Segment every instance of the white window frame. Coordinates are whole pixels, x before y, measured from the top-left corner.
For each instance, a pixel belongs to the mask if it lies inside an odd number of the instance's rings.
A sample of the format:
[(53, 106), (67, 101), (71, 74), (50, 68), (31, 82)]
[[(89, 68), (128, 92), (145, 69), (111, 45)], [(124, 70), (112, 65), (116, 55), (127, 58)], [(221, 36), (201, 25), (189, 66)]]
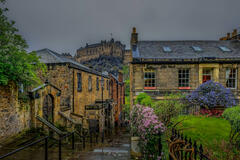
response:
[[(226, 70), (226, 78), (225, 76), (226, 80), (226, 88), (232, 89), (236, 89), (237, 87), (237, 81), (238, 73), (237, 75), (238, 71), (237, 68), (227, 68)], [(228, 85), (228, 80), (232, 80), (232, 79), (234, 80), (235, 78), (235, 86), (233, 87), (228, 87), (227, 83)], [(227, 72), (229, 69), (231, 73), (231, 70), (235, 70), (235, 74), (234, 72), (235, 76), (233, 79), (232, 77), (230, 78), (231, 77), (227, 77), (231, 75), (227, 75), (228, 73)]]

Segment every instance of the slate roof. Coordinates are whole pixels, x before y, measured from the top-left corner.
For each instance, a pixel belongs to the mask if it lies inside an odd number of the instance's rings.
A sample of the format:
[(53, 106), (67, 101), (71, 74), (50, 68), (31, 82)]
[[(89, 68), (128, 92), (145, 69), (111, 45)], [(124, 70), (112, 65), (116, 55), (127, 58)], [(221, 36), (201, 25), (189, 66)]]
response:
[[(154, 59), (158, 61), (161, 60), (166, 60), (166, 59), (170, 61), (185, 60), (187, 59), (192, 60), (200, 60), (205, 58), (214, 59), (239, 59), (240, 61), (240, 42), (238, 41), (139, 41), (135, 50), (133, 46), (133, 60), (140, 59)], [(228, 48), (232, 51), (230, 52), (225, 52), (223, 51), (218, 47), (223, 46)], [(163, 48), (164, 46), (169, 47), (170, 47), (172, 51), (170, 52), (164, 52)], [(196, 46), (201, 48), (203, 50), (199, 52), (195, 51), (194, 52), (193, 46)]]
[(46, 49), (43, 49), (36, 51), (37, 56), (40, 56), (40, 60), (42, 63), (49, 64), (62, 64), (66, 63), (70, 64), (71, 67), (75, 68), (91, 73), (101, 76), (108, 77), (106, 74), (102, 74), (81, 64), (71, 59), (65, 57), (65, 56), (58, 53), (49, 49), (45, 48)]

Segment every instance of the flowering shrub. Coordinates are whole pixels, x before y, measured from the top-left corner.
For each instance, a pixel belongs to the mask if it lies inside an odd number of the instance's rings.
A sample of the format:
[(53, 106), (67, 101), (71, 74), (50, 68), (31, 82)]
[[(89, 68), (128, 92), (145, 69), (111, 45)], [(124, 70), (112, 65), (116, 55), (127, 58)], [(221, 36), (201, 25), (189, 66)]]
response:
[(195, 104), (205, 108), (213, 108), (217, 106), (229, 107), (234, 106), (236, 105), (235, 98), (233, 94), (230, 89), (223, 88), (225, 87), (219, 83), (218, 83), (211, 81), (207, 81), (201, 85), (194, 91), (190, 94), (191, 95), (186, 96), (187, 101), (191, 103), (191, 104)]
[(223, 113), (224, 110), (214, 109), (201, 109), (200, 112), (201, 115), (207, 115), (207, 117), (212, 116), (221, 117)]
[(160, 159), (158, 152), (158, 148), (155, 146), (158, 144), (158, 140), (161, 133), (164, 132), (165, 128), (163, 123), (159, 121), (157, 116), (155, 114), (153, 109), (149, 107), (145, 107), (141, 105), (135, 105), (132, 110), (130, 114), (132, 135), (135, 136), (139, 136), (141, 141), (140, 142), (140, 147), (143, 154), (146, 159), (150, 158), (153, 159)]

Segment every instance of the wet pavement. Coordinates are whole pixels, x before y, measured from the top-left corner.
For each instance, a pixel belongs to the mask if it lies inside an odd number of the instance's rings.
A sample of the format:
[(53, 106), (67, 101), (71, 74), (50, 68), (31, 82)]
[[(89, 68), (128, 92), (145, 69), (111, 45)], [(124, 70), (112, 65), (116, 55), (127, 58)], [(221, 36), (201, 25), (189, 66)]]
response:
[[(70, 144), (65, 143), (62, 149), (62, 160), (126, 160), (130, 159), (130, 135), (126, 129), (117, 129), (111, 136), (107, 136), (103, 144), (101, 143), (95, 144), (97, 143), (90, 144), (89, 141), (86, 144), (86, 148), (83, 150), (81, 142), (76, 142), (75, 145), (75, 151), (71, 150), (71, 144), (69, 143)], [(32, 147), (21, 151), (7, 158), (2, 159), (5, 160), (44, 160), (44, 145), (37, 147)], [(48, 153), (49, 157), (48, 160), (58, 160), (58, 146), (59, 145), (55, 144), (50, 148), (49, 149)], [(15, 149), (11, 147), (8, 146), (3, 148), (0, 147), (0, 155), (2, 155), (11, 151)]]
[(91, 150), (79, 153), (76, 157), (71, 158), (68, 160), (129, 160), (130, 158), (130, 134), (124, 129), (119, 129), (111, 136), (110, 136), (106, 139), (104, 144), (99, 143), (99, 144), (91, 149)]

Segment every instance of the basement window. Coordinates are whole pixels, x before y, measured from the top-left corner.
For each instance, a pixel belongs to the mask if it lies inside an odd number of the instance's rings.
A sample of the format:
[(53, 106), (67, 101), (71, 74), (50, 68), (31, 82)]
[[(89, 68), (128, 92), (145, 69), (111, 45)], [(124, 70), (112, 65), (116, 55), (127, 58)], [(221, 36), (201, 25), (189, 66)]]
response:
[(163, 46), (163, 51), (166, 52), (172, 52), (171, 48), (167, 46)]
[(196, 52), (201, 52), (203, 50), (198, 46), (192, 46), (193, 50)]
[(232, 51), (228, 48), (224, 46), (220, 46), (219, 48), (224, 52), (230, 52)]

